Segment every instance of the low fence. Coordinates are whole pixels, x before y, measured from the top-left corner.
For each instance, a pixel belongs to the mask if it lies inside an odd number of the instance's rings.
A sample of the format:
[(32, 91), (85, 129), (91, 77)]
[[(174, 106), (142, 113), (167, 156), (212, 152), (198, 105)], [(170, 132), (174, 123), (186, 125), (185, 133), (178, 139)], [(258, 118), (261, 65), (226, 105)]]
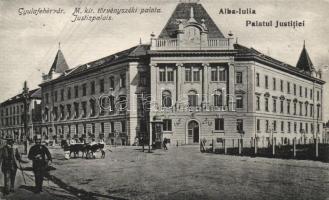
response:
[[(257, 157), (282, 158), (287, 159), (293, 159), (316, 160), (325, 162), (329, 162), (329, 144), (325, 143), (320, 143), (314, 140), (314, 143), (304, 144), (297, 144), (294, 140), (292, 145), (284, 145), (272, 143), (267, 145), (267, 147), (258, 147), (254, 140), (238, 139), (223, 139), (221, 145), (215, 144), (214, 141), (210, 141), (210, 144), (201, 143), (200, 148), (201, 152), (204, 152), (220, 154), (235, 155)], [(236, 146), (230, 146), (224, 144), (226, 143), (231, 143), (235, 140)], [(245, 145), (249, 143), (251, 145)]]

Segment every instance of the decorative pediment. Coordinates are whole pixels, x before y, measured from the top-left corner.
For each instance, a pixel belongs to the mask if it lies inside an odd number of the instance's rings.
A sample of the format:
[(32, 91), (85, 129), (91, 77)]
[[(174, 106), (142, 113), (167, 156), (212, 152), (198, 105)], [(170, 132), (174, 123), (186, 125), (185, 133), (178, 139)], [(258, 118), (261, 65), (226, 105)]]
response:
[(279, 97), (275, 96), (272, 96), (273, 99), (277, 99)]
[(280, 97), (280, 100), (285, 100), (285, 98), (282, 94)]
[(307, 101), (305, 101), (305, 104), (309, 104), (309, 102)]
[(235, 90), (235, 94), (245, 94), (246, 92), (240, 89), (239, 90)]
[(259, 96), (263, 93), (256, 92), (255, 91), (255, 95)]
[(295, 98), (294, 97), (293, 102), (298, 102), (298, 100), (299, 99)]
[(263, 95), (266, 97), (270, 97), (271, 96), (269, 92), (267, 92)]

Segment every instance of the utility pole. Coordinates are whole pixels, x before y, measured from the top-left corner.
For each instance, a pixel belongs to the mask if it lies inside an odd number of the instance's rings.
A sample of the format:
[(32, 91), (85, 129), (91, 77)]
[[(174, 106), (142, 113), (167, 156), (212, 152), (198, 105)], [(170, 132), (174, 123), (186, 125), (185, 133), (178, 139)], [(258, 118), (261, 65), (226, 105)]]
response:
[(24, 149), (24, 153), (27, 154), (27, 140), (28, 124), (28, 110), (27, 105), (28, 107), (29, 92), (29, 88), (27, 87), (27, 83), (28, 82), (24, 81), (23, 93), (22, 93), (24, 101), (24, 132), (23, 137)]

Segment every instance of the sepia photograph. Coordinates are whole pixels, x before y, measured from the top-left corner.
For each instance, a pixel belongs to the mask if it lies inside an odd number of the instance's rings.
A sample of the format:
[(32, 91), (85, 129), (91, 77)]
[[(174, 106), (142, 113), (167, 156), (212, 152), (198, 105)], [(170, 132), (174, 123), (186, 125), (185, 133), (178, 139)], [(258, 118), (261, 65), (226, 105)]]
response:
[(188, 0), (0, 0), (0, 199), (13, 200), (229, 200), (329, 200), (329, 11), (329, 0), (308, 1), (304, 0)]

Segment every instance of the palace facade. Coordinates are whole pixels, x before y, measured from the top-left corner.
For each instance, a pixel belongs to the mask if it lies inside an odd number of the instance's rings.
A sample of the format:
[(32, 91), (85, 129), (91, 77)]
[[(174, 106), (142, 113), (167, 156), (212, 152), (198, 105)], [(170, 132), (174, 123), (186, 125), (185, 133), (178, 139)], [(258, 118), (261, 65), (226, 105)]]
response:
[(293, 139), (300, 143), (307, 143), (316, 138), (321, 138), (322, 128), (323, 82), (320, 72), (316, 71), (304, 45), (296, 66), (292, 66), (263, 54), (252, 48), (248, 48), (234, 42), (231, 33), (226, 38), (200, 3), (179, 3), (158, 37), (152, 34), (151, 44), (142, 44), (95, 61), (69, 69), (63, 54), (59, 49), (49, 73), (44, 76), (44, 81), (40, 85), (42, 93), (42, 135), (56, 138), (89, 137), (104, 139), (107, 143), (132, 145), (138, 142), (161, 142), (165, 137), (172, 145), (197, 144), (203, 139), (215, 141), (219, 145), (225, 139), (233, 139), (244, 138), (247, 143), (256, 139), (258, 146), (265, 146), (272, 140), (278, 144), (291, 144)]
[[(24, 104), (25, 99), (21, 93), (5, 101), (0, 104), (0, 130), (1, 138), (5, 138), (6, 136), (10, 136), (17, 141), (23, 139), (24, 134), (25, 130), (24, 123), (24, 108), (25, 102)], [(35, 134), (40, 133), (41, 129), (41, 89), (35, 89), (28, 92), (27, 104), (27, 129), (28, 127), (27, 137), (31, 139)]]

